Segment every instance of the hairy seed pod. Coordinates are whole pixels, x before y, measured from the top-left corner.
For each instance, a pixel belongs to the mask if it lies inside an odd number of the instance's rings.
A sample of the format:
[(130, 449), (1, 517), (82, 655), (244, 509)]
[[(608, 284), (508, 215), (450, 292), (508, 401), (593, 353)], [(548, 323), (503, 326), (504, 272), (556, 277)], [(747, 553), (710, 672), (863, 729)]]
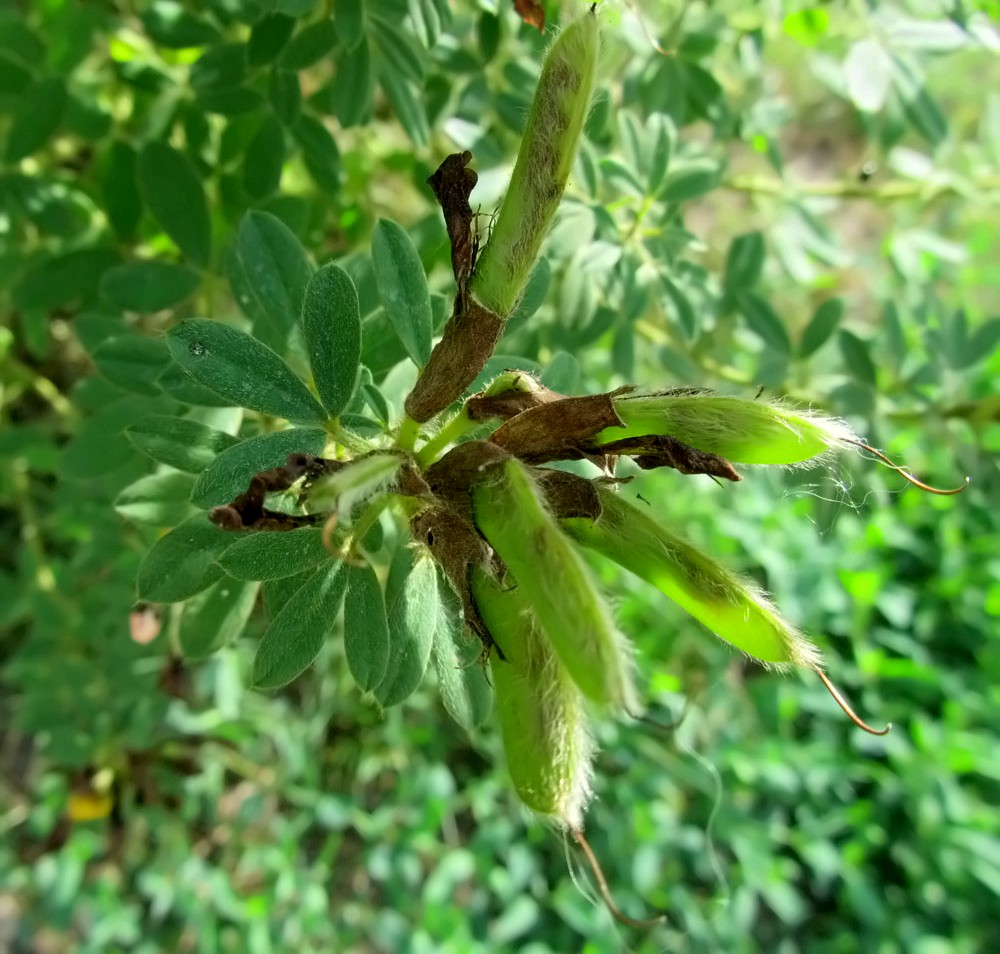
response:
[(520, 589), (556, 654), (584, 694), (597, 703), (613, 705), (635, 713), (640, 710), (633, 687), (631, 647), (615, 626), (608, 608), (574, 544), (562, 532), (527, 466), (514, 457), (493, 466), (475, 486), (472, 494), (475, 523), (514, 577), (506, 582)]
[(535, 95), (526, 123), (515, 167), (488, 243), (480, 255), (470, 287), (472, 294), (486, 309), (506, 319), (512, 313), (521, 296), (564, 191), (593, 92), (599, 46), (598, 18), (592, 10), (570, 23), (555, 40), (545, 58)]
[(857, 438), (845, 422), (806, 411), (789, 409), (778, 404), (707, 394), (624, 396), (615, 398), (614, 407), (626, 427), (609, 427), (597, 434), (593, 443), (600, 445), (628, 438), (649, 435), (667, 435), (701, 451), (716, 454), (736, 463), (785, 465), (798, 463), (821, 456), (846, 443), (856, 442)]
[(504, 589), (479, 568), (472, 575), (472, 590), (479, 610), (504, 658), (499, 658), (496, 647), (490, 654), (490, 669), (508, 769), (517, 794), (526, 806), (575, 831), (581, 827), (583, 811), (590, 796), (591, 763), (594, 749), (586, 724), (585, 702), (580, 691), (552, 649), (520, 589)]
[(405, 455), (393, 452), (380, 452), (366, 455), (346, 464), (328, 476), (317, 478), (312, 484), (309, 495), (310, 508), (315, 511), (335, 508), (346, 511), (384, 490), (394, 482), (406, 462)]
[(650, 583), (723, 639), (752, 657), (770, 666), (796, 665), (814, 668), (819, 665), (819, 654), (813, 645), (783, 619), (759, 590), (675, 534), (661, 526), (640, 509), (624, 501), (613, 491), (597, 487), (602, 509), (599, 519), (573, 518), (562, 520), (561, 524), (568, 534), (581, 544), (593, 549)]

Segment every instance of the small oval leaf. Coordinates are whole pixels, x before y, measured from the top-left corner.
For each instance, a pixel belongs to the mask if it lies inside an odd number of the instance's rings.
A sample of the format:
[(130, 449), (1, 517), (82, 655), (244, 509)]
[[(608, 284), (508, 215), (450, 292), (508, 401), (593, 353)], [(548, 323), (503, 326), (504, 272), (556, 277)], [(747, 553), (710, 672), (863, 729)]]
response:
[(194, 478), (187, 473), (164, 472), (143, 477), (124, 488), (118, 495), (114, 503), (115, 510), (127, 519), (160, 527), (169, 527), (180, 523), (194, 514), (189, 498), (194, 484)]
[(324, 406), (331, 417), (338, 417), (347, 406), (354, 391), (360, 362), (361, 344), (361, 323), (358, 293), (349, 275), (339, 266), (328, 264), (315, 273), (306, 288), (302, 317), (307, 348), (315, 385)]
[(440, 612), (433, 642), (433, 657), (439, 690), (446, 710), (459, 725), (470, 733), (484, 723), (493, 710), (493, 693), (484, 665), (482, 644), (465, 631), (461, 600), (448, 583), (439, 576)]
[(196, 381), (233, 404), (298, 423), (321, 423), (326, 420), (326, 414), (304, 384), (275, 352), (251, 336), (218, 322), (201, 319), (187, 319), (170, 330), (167, 336), (168, 346), (176, 362)]
[(344, 596), (346, 577), (341, 565), (332, 563), (318, 569), (282, 606), (265, 632), (254, 659), (251, 682), (256, 689), (279, 688), (294, 679), (312, 664), (333, 627)]
[(306, 527), (284, 532), (252, 532), (241, 535), (237, 540), (223, 555), (220, 562), (227, 574), (239, 580), (266, 581), (286, 578), (314, 568), (331, 557), (322, 540), (321, 528)]
[(149, 415), (126, 429), (126, 435), (141, 451), (154, 460), (191, 474), (199, 474), (223, 451), (239, 443), (239, 439), (195, 421), (163, 415)]
[(200, 273), (186, 266), (157, 261), (130, 262), (110, 269), (103, 275), (100, 286), (100, 293), (107, 301), (121, 309), (145, 313), (154, 312), (174, 307), (192, 295), (200, 283)]
[(369, 565), (345, 567), (347, 578), (344, 617), (344, 645), (348, 668), (360, 688), (366, 692), (373, 690), (381, 683), (386, 673), (390, 646), (390, 637), (382, 588), (375, 571)]
[(100, 374), (116, 386), (135, 393), (153, 396), (161, 394), (156, 379), (157, 374), (169, 365), (169, 354), (165, 348), (162, 340), (144, 337), (136, 334), (125, 334), (107, 339), (93, 351), (92, 356)]
[(430, 556), (425, 554), (415, 558), (413, 550), (406, 545), (398, 550), (391, 569), (386, 590), (387, 617), (390, 637), (390, 654), (385, 676), (374, 692), (379, 703), (386, 708), (400, 703), (412, 694), (422, 681), (428, 662), (440, 610), (435, 565)]
[(211, 585), (222, 575), (222, 569), (215, 561), (222, 552), (234, 542), (234, 536), (221, 530), (209, 521), (205, 514), (197, 514), (158, 540), (146, 555), (139, 567), (137, 581), (138, 598), (151, 602), (176, 602), (185, 600)]
[(374, 273), (380, 299), (396, 333), (412, 360), (422, 368), (430, 357), (432, 333), (432, 311), (426, 276), (417, 250), (409, 236), (396, 222), (381, 218), (376, 225), (372, 242)]
[(839, 298), (832, 298), (825, 301), (817, 307), (803, 333), (799, 348), (799, 356), (807, 357), (817, 351), (831, 336), (838, 326), (844, 313), (844, 301)]
[[(266, 321), (277, 340), (284, 341), (299, 317), (305, 289), (314, 269), (306, 252), (293, 232), (276, 215), (253, 209), (243, 219), (238, 230), (230, 259), (231, 279), (241, 307), (249, 317)], [(243, 295), (250, 296), (251, 301), (243, 301)], [(234, 269), (240, 275), (231, 276)]]
[(193, 659), (203, 658), (237, 638), (244, 628), (253, 609), (260, 584), (253, 582), (240, 582), (224, 577), (208, 589), (197, 595), (185, 606), (179, 628), (179, 643), (185, 657)]
[(207, 266), (211, 256), (211, 226), (207, 201), (202, 183), (191, 163), (183, 153), (160, 140), (153, 140), (144, 147), (139, 155), (138, 170), (139, 183), (144, 202), (158, 223), (185, 255), (198, 265)]

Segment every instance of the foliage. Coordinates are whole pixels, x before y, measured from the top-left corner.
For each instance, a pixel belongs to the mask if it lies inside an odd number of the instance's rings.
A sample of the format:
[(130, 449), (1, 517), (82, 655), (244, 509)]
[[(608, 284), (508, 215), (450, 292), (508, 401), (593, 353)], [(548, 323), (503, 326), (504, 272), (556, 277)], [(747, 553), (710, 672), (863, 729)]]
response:
[[(621, 936), (569, 878), (558, 834), (525, 817), (509, 790), (473, 647), (456, 632), (454, 596), (402, 540), (402, 523), (372, 509), (357, 534), (376, 567), (329, 568), (320, 527), (230, 535), (205, 518), (294, 453), (321, 455), (334, 417), (344, 458), (396, 439), (405, 398), (446, 322), (454, 290), (448, 233), (425, 182), (446, 154), (469, 149), (480, 180), (472, 201), (486, 214), (501, 200), (546, 41), (496, 0), (338, 0), (332, 7), (304, 0), (69, 4), (0, 7), (0, 127), (3, 133), (2, 357), (3, 671), (6, 905), (15, 907), (18, 936), (86, 950), (612, 949)], [(973, 477), (964, 497), (925, 497), (873, 462), (842, 457), (828, 470), (749, 471), (730, 489), (680, 474), (642, 473), (634, 485), (659, 519), (757, 581), (815, 642), (858, 707), (897, 724), (885, 740), (856, 735), (815, 683), (755, 669), (634, 578), (593, 563), (636, 650), (641, 693), (660, 721), (685, 713), (673, 732), (601, 718), (588, 835), (623, 908), (665, 907), (669, 924), (624, 939), (639, 950), (980, 951), (993, 939), (1000, 864), (995, 758), (998, 487), (1000, 331), (995, 214), (1000, 178), (997, 11), (988, 4), (785, 7), (722, 2), (642, 11), (670, 55), (658, 55), (629, 11), (607, 25), (596, 103), (542, 258), (477, 389), (508, 366), (536, 371), (549, 389), (594, 394), (622, 384), (713, 387), (749, 400), (759, 386), (839, 417), (922, 475)], [(399, 468), (391, 453), (327, 492), (364, 504)], [(161, 632), (135, 601), (138, 594), (164, 606)]]

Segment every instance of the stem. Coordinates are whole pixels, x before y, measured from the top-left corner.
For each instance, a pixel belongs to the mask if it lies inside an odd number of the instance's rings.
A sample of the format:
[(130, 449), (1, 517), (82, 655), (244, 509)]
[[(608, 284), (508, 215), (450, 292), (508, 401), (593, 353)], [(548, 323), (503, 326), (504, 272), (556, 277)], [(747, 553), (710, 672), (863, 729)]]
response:
[(1000, 189), (1000, 177), (992, 176), (970, 181), (966, 188), (951, 182), (932, 183), (896, 180), (873, 186), (861, 182), (837, 181), (810, 183), (797, 183), (755, 176), (734, 176), (724, 180), (723, 185), (731, 190), (765, 195), (780, 196), (831, 197), (847, 199), (862, 199), (879, 202), (914, 199), (930, 200), (949, 195), (982, 194)]
[(437, 459), (441, 451), (474, 428), (477, 423), (470, 420), (463, 409), (444, 425), (438, 433), (423, 445), (416, 455), (416, 460), (419, 467), (423, 470)]
[(402, 450), (409, 452), (413, 451), (419, 432), (419, 423), (405, 414), (400, 423), (396, 440), (396, 446)]

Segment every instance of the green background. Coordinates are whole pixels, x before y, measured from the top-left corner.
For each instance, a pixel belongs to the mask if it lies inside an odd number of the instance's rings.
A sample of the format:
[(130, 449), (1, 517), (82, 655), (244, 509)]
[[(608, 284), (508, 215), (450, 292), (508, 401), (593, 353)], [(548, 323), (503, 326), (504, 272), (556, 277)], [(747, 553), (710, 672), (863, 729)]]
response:
[[(737, 396), (782, 395), (844, 417), (873, 443), (936, 485), (973, 484), (959, 497), (926, 496), (865, 455), (842, 455), (821, 468), (774, 472), (747, 467), (741, 485), (649, 472), (632, 485), (668, 524), (759, 582), (824, 651), (830, 674), (871, 722), (893, 721), (888, 738), (868, 738), (849, 725), (814, 677), (766, 674), (630, 577), (601, 571), (623, 630), (636, 642), (639, 680), (657, 725), (597, 719), (596, 794), (586, 829), (619, 903), (629, 914), (666, 908), (670, 923), (645, 933), (614, 926), (560, 835), (526, 816), (505, 779), (497, 732), (489, 722), (471, 738), (446, 716), (430, 675), (416, 695), (382, 715), (353, 685), (339, 639), (329, 640), (313, 669), (275, 694), (245, 688), (266, 615), (246, 592), (230, 617), (199, 624), (222, 648), (201, 662), (176, 659), (179, 618), (165, 609), (163, 634), (146, 646), (128, 639), (137, 566), (154, 539), (187, 516), (194, 476), (149, 462), (123, 432), (146, 415), (180, 413), (232, 435), (260, 432), (257, 416), (203, 406), (173, 368), (163, 333), (185, 317), (220, 318), (279, 348), (297, 314), (309, 262), (246, 226), (279, 218), (318, 264), (336, 259), (359, 285), (369, 414), (395, 416), (414, 370), (378, 303), (369, 250), (377, 218), (395, 219), (414, 241), (428, 275), (435, 323), (453, 295), (446, 232), (425, 180), (446, 154), (469, 148), (481, 181), (472, 198), (486, 225), (505, 183), (546, 41), (502, 0), (209, 0), (202, 2), (0, 4), (0, 536), (0, 934), (25, 951), (585, 951), (978, 952), (1000, 941), (1000, 762), (997, 758), (1000, 588), (1000, 235), (1000, 11), (995, 3), (644, 4), (642, 21), (668, 54), (654, 51), (633, 11), (608, 11), (599, 92), (568, 191), (525, 306), (501, 345), (497, 366), (535, 361), (552, 387), (587, 394), (619, 385), (714, 387)], [(111, 769), (118, 806), (110, 818), (70, 823), (67, 797)], [(156, 471), (153, 500), (120, 492)]]

